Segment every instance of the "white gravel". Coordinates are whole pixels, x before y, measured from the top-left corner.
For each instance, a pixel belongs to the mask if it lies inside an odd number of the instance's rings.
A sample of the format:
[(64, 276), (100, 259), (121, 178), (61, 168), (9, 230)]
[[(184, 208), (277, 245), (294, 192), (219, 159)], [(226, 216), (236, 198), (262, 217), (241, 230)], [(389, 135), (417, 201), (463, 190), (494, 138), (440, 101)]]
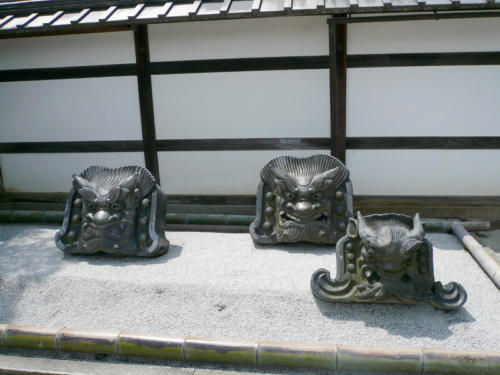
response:
[(455, 281), (461, 283), (468, 293), (468, 300), (462, 308), (452, 312), (439, 311), (428, 305), (370, 304), (330, 304), (315, 300), (310, 291), (310, 277), (317, 268), (328, 268), (335, 274), (335, 248), (330, 246), (322, 247), (304, 244), (282, 245), (256, 248), (248, 234), (185, 232), (167, 232), (171, 245), (170, 251), (164, 256), (154, 259), (120, 258), (109, 256), (65, 256), (56, 247), (53, 239), (56, 229), (48, 226), (16, 226), (0, 225), (0, 286), (0, 323), (97, 329), (122, 329), (164, 334), (252, 340), (274, 340), (313, 343), (334, 343), (354, 345), (413, 346), (444, 348), (500, 350), (500, 293), (455, 237), (445, 234), (427, 234), (434, 247), (435, 278), (444, 283)]

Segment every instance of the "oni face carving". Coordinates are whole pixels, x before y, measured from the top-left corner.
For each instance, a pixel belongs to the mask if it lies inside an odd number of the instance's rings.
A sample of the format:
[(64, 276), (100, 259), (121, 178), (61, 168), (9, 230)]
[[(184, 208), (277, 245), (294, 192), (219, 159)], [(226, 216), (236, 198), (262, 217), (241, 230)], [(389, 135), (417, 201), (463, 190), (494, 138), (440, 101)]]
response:
[(307, 241), (317, 243), (335, 243), (338, 237), (345, 232), (348, 217), (352, 211), (352, 191), (348, 176), (349, 172), (341, 162), (334, 158), (326, 155), (317, 155), (307, 158), (297, 158), (285, 156), (274, 159), (267, 164), (260, 173), (262, 181), (258, 188), (257, 199), (257, 219), (251, 224), (250, 232), (255, 242), (264, 244), (269, 243)]
[(131, 251), (135, 250), (135, 245), (132, 240), (135, 236), (136, 229), (135, 224), (137, 214), (136, 212), (139, 205), (141, 196), (140, 189), (136, 187), (138, 174), (134, 173), (117, 186), (103, 185), (99, 186), (79, 176), (74, 176), (77, 192), (82, 196), (83, 208), (82, 212), (81, 241), (83, 247), (90, 251), (100, 249), (104, 251), (111, 252), (120, 248)]
[(113, 254), (124, 255), (156, 256), (166, 252), (169, 244), (164, 235), (165, 213), (165, 200), (164, 195), (158, 187), (153, 176), (145, 168), (134, 166), (112, 169), (103, 167), (93, 166), (78, 175), (74, 175), (73, 188), (70, 193), (66, 207), (65, 217), (63, 227), (56, 235), (56, 242), (59, 248), (69, 253), (89, 253), (104, 252)]
[(386, 277), (390, 279), (396, 279), (402, 276), (401, 273), (406, 271), (406, 267), (411, 261), (415, 254), (424, 244), (424, 231), (418, 213), (413, 219), (412, 225), (407, 221), (399, 220), (389, 217), (372, 216), (366, 219), (359, 212), (357, 222), (351, 218), (348, 233), (355, 233), (357, 229), (360, 238), (363, 244), (361, 255), (364, 262), (371, 265)]
[(315, 296), (325, 301), (354, 302), (430, 303), (440, 309), (449, 310), (457, 308), (466, 302), (467, 294), (461, 285), (453, 282), (444, 286), (439, 282), (434, 282), (433, 267), (433, 246), (425, 237), (424, 228), (417, 213), (413, 218), (405, 215), (391, 214), (370, 215), (365, 217), (358, 212), (357, 220), (350, 218), (346, 235), (337, 244), (336, 254), (337, 258), (337, 276), (333, 281), (328, 270), (320, 269), (313, 274), (311, 282), (312, 291)]

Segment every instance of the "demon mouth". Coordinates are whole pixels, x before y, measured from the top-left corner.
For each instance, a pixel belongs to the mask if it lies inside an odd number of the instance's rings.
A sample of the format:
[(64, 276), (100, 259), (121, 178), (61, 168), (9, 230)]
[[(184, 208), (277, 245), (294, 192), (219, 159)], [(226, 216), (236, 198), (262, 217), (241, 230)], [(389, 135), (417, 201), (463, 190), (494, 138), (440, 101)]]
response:
[(280, 212), (279, 217), (280, 224), (285, 225), (298, 225), (302, 226), (312, 222), (323, 224), (329, 224), (329, 216), (327, 213), (323, 212), (318, 215), (310, 215), (305, 217), (301, 217), (297, 216), (284, 212)]

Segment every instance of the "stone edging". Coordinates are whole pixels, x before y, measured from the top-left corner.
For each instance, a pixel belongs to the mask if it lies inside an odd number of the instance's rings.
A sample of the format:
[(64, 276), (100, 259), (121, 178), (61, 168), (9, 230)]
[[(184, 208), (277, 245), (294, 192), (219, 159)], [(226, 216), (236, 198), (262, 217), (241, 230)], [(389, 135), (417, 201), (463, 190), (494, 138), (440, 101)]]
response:
[(335, 370), (391, 371), (419, 373), (500, 374), (500, 351), (458, 350), (431, 349), (423, 348), (369, 347), (340, 345), (302, 344), (281, 342), (249, 341), (239, 341), (136, 333), (127, 331), (98, 331), (69, 328), (51, 328), (0, 324), (0, 346), (33, 349), (115, 354), (131, 356), (141, 356), (183, 361), (217, 362), (261, 366), (281, 366)]

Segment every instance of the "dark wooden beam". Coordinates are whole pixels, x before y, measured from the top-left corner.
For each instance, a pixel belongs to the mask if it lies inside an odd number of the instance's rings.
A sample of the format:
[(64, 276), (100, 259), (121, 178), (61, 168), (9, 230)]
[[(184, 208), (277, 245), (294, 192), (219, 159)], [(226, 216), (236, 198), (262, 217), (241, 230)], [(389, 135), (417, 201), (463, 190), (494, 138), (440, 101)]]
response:
[[(156, 151), (233, 151), (256, 150), (327, 150), (331, 148), (331, 138), (322, 137), (315, 138), (259, 138), (215, 139), (164, 139), (156, 140)], [(346, 149), (471, 149), (500, 149), (500, 136), (487, 136), (484, 137), (346, 137)], [(53, 142), (14, 142), (0, 143), (0, 153), (85, 153), (108, 152), (135, 152), (144, 151), (143, 140), (116, 140), (114, 141), (75, 141)]]
[(346, 25), (329, 23), (329, 61), (330, 83), (330, 107), (331, 129), (331, 154), (340, 160), (345, 164), (346, 156), (346, 91), (347, 45), (347, 29)]
[(447, 65), (451, 66), (456, 65), (500, 65), (500, 52), (463, 52), (459, 53), (415, 53), (393, 54), (375, 54), (353, 55), (347, 56), (347, 67), (350, 68), (389, 67), (414, 66), (440, 66)]
[(53, 142), (22, 142), (0, 143), (0, 153), (85, 153), (108, 152), (136, 152), (144, 150), (142, 140), (116, 140), (114, 141), (75, 141)]
[[(330, 67), (329, 56), (292, 56), (288, 57), (248, 58), (162, 62), (151, 62), (151, 74), (175, 74), (198, 73), (244, 71), (282, 70), (305, 69), (326, 69)], [(413, 66), (471, 65), (500, 65), (500, 52), (466, 52), (462, 53), (419, 53), (397, 54), (373, 54), (347, 55), (347, 68), (388, 67)], [(136, 64), (111, 64), (105, 65), (28, 69), (13, 69), (0, 71), (0, 82), (44, 80), (104, 77), (127, 76), (137, 75)]]
[(134, 64), (115, 64), (113, 65), (81, 66), (75, 67), (48, 68), (28, 69), (20, 69), (4, 70), (0, 71), (0, 82), (26, 81), (41, 80), (69, 79), (82, 78), (108, 77), (123, 76), (132, 76), (137, 74), (136, 65)]
[[(426, 20), (455, 19), (480, 18), (491, 18), (500, 17), (500, 11), (469, 11), (451, 12), (439, 11), (435, 9), (420, 9), (429, 12), (425, 14), (411, 14), (393, 15), (353, 17), (333, 18), (328, 22), (342, 24), (360, 23), (383, 22), (407, 21)], [(478, 5), (476, 6), (472, 5), (471, 8), (480, 9), (486, 9), (490, 7), (489, 5), (485, 4), (482, 6)], [(468, 7), (463, 5), (461, 7), (465, 9)], [(409, 11), (410, 9), (405, 7), (405, 10)]]
[(153, 99), (151, 77), (151, 68), (149, 50), (148, 30), (146, 25), (139, 25), (134, 32), (135, 47), (137, 70), (137, 74), (141, 120), (145, 162), (146, 168), (154, 175), (158, 182), (160, 181), (158, 162), (158, 158), (156, 148), (156, 137), (154, 115)]
[(307, 69), (328, 69), (328, 56), (290, 56), (288, 57), (241, 58), (227, 59), (197, 60), (164, 62), (155, 62), (151, 63), (151, 74), (176, 74), (197, 73), (220, 72), (247, 71), (280, 70)]
[(239, 139), (191, 139), (157, 140), (157, 151), (225, 151), (232, 150), (236, 151), (249, 150), (301, 150), (326, 149), (330, 149), (330, 138), (325, 138), (243, 138)]
[(490, 136), (485, 137), (351, 137), (347, 138), (347, 148), (350, 149), (500, 149), (500, 137)]
[(96, 27), (92, 24), (88, 25), (82, 25), (78, 24), (76, 25), (69, 25), (47, 30), (43, 29), (41, 30), (37, 28), (27, 28), (8, 30), (4, 33), (0, 33), (0, 39), (9, 39), (33, 37), (55, 36), (64, 35), (87, 34), (109, 32), (132, 31), (132, 26), (128, 24), (122, 25), (107, 25)]
[(0, 169), (0, 193), (3, 193), (5, 190), (3, 179), (3, 176), (1, 168)]

